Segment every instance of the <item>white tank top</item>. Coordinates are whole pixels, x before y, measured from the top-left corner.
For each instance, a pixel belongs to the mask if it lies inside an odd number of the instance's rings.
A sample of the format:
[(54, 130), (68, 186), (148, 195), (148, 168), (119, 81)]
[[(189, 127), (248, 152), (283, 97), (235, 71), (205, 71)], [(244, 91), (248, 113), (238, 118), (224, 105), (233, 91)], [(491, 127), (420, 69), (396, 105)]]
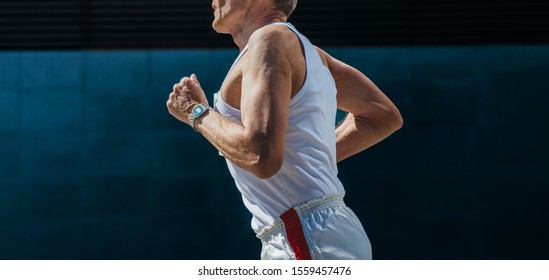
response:
[[(311, 200), (338, 193), (344, 195), (344, 189), (337, 176), (335, 126), (337, 108), (335, 82), (330, 72), (324, 65), (315, 47), (289, 23), (273, 23), (284, 25), (291, 29), (299, 38), (303, 45), (307, 67), (305, 81), (299, 92), (291, 99), (286, 137), (283, 166), (280, 171), (269, 179), (264, 180), (247, 171), (240, 168), (227, 160), (227, 164), (241, 194), (245, 205), (252, 214), (252, 229), (256, 232), (260, 232), (263, 228), (272, 224), (285, 212), (291, 208)], [(215, 110), (234, 123), (241, 124), (241, 111), (229, 105), (221, 98), (221, 94), (217, 93), (214, 99), (214, 106)], [(229, 72), (247, 51), (247, 45), (235, 61)]]

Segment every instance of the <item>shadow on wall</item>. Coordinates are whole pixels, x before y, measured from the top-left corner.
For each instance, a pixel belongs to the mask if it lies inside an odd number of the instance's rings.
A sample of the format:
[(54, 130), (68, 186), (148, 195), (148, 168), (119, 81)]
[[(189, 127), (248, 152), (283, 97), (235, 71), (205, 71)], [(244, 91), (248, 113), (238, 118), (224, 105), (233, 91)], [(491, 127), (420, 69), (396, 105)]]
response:
[[(207, 93), (216, 92), (237, 52), (232, 50), (194, 50), (190, 51), (86, 51), (0, 52), (0, 259), (258, 259), (260, 246), (249, 226), (250, 215), (244, 208), (223, 160), (201, 136), (171, 117), (164, 106), (173, 85), (183, 76), (196, 73)], [(548, 155), (546, 128), (549, 85), (544, 81), (549, 75), (549, 46), (506, 46), (500, 47), (464, 47), (327, 49), (331, 54), (363, 71), (396, 103), (405, 118), (405, 127), (383, 143), (340, 164), (340, 177), (347, 189), (347, 201), (363, 222), (373, 244), (376, 259), (548, 259), (549, 218), (547, 181)]]

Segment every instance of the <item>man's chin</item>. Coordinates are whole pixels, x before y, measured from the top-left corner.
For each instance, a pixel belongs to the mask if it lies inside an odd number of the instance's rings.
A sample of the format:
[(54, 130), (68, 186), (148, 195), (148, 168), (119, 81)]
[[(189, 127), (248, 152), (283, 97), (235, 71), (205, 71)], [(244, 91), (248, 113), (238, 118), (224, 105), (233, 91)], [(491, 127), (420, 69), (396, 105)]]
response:
[(214, 21), (212, 24), (212, 26), (213, 30), (220, 34), (229, 34), (229, 32), (222, 29), (221, 29), (219, 25)]

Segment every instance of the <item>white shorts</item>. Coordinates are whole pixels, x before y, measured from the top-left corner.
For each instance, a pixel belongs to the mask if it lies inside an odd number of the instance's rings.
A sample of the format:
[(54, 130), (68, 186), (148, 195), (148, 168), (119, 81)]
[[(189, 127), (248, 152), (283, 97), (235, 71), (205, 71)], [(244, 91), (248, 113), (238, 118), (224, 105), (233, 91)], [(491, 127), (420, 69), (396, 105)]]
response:
[(369, 239), (360, 222), (352, 210), (345, 205), (342, 195), (333, 195), (320, 199), (311, 201), (293, 208), (284, 213), (277, 221), (257, 234), (262, 243), (261, 260), (288, 260), (292, 259), (317, 260), (345, 260), (358, 259), (363, 260), (372, 259), (371, 246)]

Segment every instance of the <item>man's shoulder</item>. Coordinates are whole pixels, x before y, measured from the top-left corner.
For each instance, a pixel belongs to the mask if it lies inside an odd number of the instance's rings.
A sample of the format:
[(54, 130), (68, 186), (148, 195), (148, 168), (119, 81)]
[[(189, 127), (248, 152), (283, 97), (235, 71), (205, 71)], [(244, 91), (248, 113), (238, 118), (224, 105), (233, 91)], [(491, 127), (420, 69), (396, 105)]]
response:
[(257, 48), (277, 48), (277, 47), (282, 49), (295, 47), (297, 43), (299, 46), (299, 40), (297, 36), (291, 29), (284, 25), (280, 24), (271, 24), (260, 28), (253, 33), (250, 37), (248, 44), (250, 49)]
[(254, 32), (250, 38), (251, 39), (255, 37), (257, 39), (262, 38), (266, 38), (280, 36), (287, 36), (293, 34), (294, 34), (292, 30), (290, 30), (290, 28), (283, 24), (268, 24), (258, 29)]

